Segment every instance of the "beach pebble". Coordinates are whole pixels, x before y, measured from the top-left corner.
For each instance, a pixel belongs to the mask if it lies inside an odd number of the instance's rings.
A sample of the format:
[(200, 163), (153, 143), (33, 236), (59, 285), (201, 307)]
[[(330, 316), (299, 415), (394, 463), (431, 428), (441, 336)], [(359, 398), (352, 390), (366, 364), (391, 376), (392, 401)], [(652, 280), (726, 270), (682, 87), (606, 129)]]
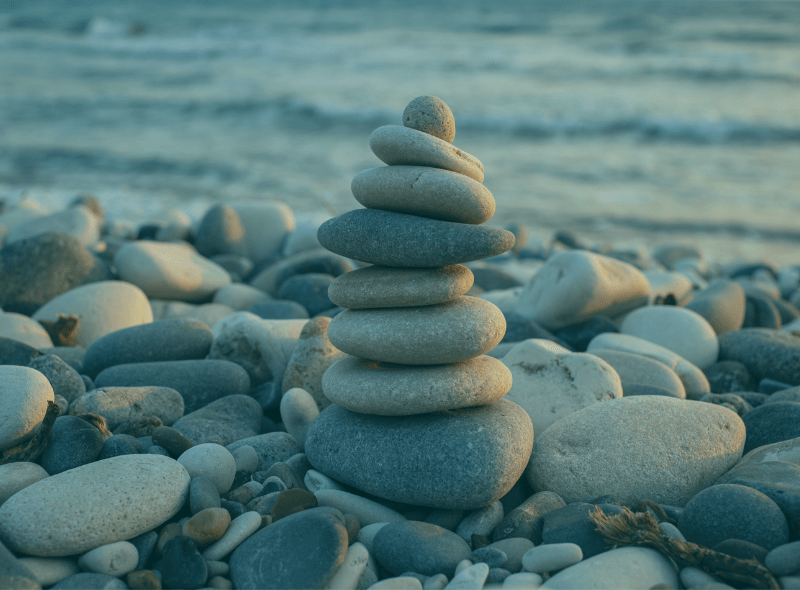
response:
[[(334, 405), (329, 406), (314, 421), (307, 436), (305, 450), (309, 460), (316, 469), (338, 481), (384, 498), (416, 505), (450, 509), (477, 509), (502, 497), (518, 479), (530, 454), (533, 435), (528, 414), (517, 405), (504, 399), (490, 405), (417, 416), (387, 417), (354, 413)], [(375, 464), (392, 464), (393, 470), (375, 470)]]
[(749, 412), (742, 418), (747, 429), (747, 437), (744, 449), (745, 454), (759, 447), (800, 437), (800, 403), (789, 401), (771, 403), (767, 403)]
[(234, 283), (223, 287), (216, 292), (213, 298), (214, 303), (226, 305), (236, 311), (245, 311), (255, 304), (272, 301), (272, 297), (261, 290), (249, 285), (238, 283)]
[(526, 552), (522, 558), (522, 565), (525, 571), (536, 573), (542, 573), (560, 570), (575, 564), (583, 560), (583, 553), (580, 546), (573, 543), (558, 543), (548, 544), (535, 547)]
[(649, 302), (657, 304), (673, 303), (681, 306), (685, 305), (692, 299), (693, 291), (693, 283), (692, 279), (682, 272), (670, 271), (665, 272), (649, 270), (643, 272), (650, 285), (650, 291)]
[(194, 515), (182, 525), (182, 534), (193, 540), (198, 547), (202, 547), (220, 539), (225, 533), (231, 522), (231, 517), (227, 510), (220, 507), (211, 507), (203, 510)]
[[(507, 570), (511, 573), (518, 573), (522, 568), (522, 559), (525, 554), (534, 547), (534, 543), (528, 539), (524, 538), (513, 537), (497, 541), (489, 545), (485, 549), (496, 550), (505, 555), (505, 561), (501, 567)], [(474, 562), (478, 560), (473, 559), (474, 555), (483, 549), (479, 549), (474, 551), (470, 559)]]
[[(326, 508), (313, 508), (286, 517), (262, 529), (245, 540), (233, 552), (229, 560), (231, 579), (236, 588), (322, 588), (329, 581), (344, 561), (348, 546), (347, 532), (341, 521)], [(297, 558), (301, 555), (314, 555), (314, 560)]]
[(244, 471), (252, 473), (256, 472), (258, 468), (258, 455), (252, 447), (248, 446), (242, 446), (233, 451), (232, 454), (234, 458), (237, 472)]
[(528, 282), (519, 297), (515, 311), (551, 330), (582, 322), (595, 315), (612, 317), (646, 304), (650, 290), (647, 278), (637, 269), (631, 265), (608, 257), (583, 251), (570, 251), (557, 254), (549, 258), (546, 263)]
[(314, 493), (320, 506), (329, 506), (339, 509), (343, 514), (348, 513), (355, 515), (362, 526), (383, 522), (405, 521), (405, 518), (401, 514), (376, 502), (345, 491), (329, 489), (321, 489)]
[[(750, 559), (754, 559), (763, 565), (766, 557), (769, 552), (759, 545), (738, 539), (728, 539), (713, 547), (714, 551), (726, 554), (736, 558), (745, 560)], [(660, 523), (659, 528), (667, 523)], [(671, 528), (677, 530), (675, 526)]]
[[(734, 412), (715, 405), (660, 396), (636, 396), (593, 405), (568, 415), (535, 439), (529, 467), (526, 474), (533, 489), (555, 491), (567, 502), (589, 502), (601, 495), (611, 494), (624, 504), (633, 504), (645, 498), (664, 504), (683, 506), (696, 494), (710, 485), (733, 466), (741, 457), (745, 436), (744, 423)], [(675, 432), (681, 432), (681, 445), (675, 443)]]
[(202, 476), (212, 482), (220, 494), (225, 494), (230, 488), (235, 476), (235, 461), (229, 450), (217, 444), (205, 443), (194, 446), (183, 453), (177, 460), (186, 470), (192, 478)]
[(206, 563), (195, 544), (188, 536), (178, 535), (166, 542), (162, 550), (162, 557), (160, 569), (162, 576), (162, 583), (168, 588), (202, 588), (208, 580), (208, 571)]
[(153, 430), (151, 437), (154, 447), (158, 447), (162, 448), (168, 452), (170, 456), (177, 458), (186, 451), (194, 446), (194, 443), (182, 434), (173, 428), (168, 426), (159, 426)]
[(310, 317), (308, 312), (305, 307), (295, 301), (277, 299), (268, 301), (254, 303), (251, 307), (246, 310), (262, 319), (275, 320), (282, 320), (305, 319)]
[(719, 337), (720, 352), (719, 359), (738, 361), (745, 365), (750, 374), (758, 381), (764, 378), (769, 378), (783, 382), (793, 386), (800, 385), (800, 339), (792, 335), (774, 330), (759, 328), (745, 328), (734, 332), (730, 332)]
[(594, 316), (577, 324), (566, 326), (556, 330), (557, 337), (564, 342), (572, 349), (577, 352), (584, 352), (593, 338), (598, 335), (606, 332), (617, 333), (619, 330), (611, 320), (603, 316)]
[(104, 439), (100, 431), (92, 425), (78, 417), (72, 416), (62, 416), (57, 418), (52, 429), (47, 438), (47, 444), (39, 459), (42, 466), (49, 474), (54, 475), (92, 462), (99, 458), (104, 443)]
[(164, 299), (175, 299), (188, 302), (209, 299), (217, 290), (231, 282), (230, 276), (223, 268), (200, 255), (190, 246), (181, 244), (140, 240), (123, 246), (114, 258), (114, 265), (122, 279), (138, 286), (148, 297)]
[(6, 236), (6, 244), (12, 244), (21, 240), (35, 237), (52, 232), (58, 232), (66, 234), (78, 241), (81, 245), (86, 246), (94, 244), (99, 238), (99, 221), (85, 206), (74, 206), (49, 215), (39, 216), (16, 225)]
[(51, 385), (55, 395), (60, 395), (70, 403), (86, 393), (85, 383), (77, 371), (70, 366), (57, 356), (45, 354), (34, 359), (30, 362), (29, 367), (38, 371), (43, 374)]
[(416, 577), (410, 576), (399, 576), (397, 577), (385, 578), (368, 586), (368, 590), (423, 590), (423, 585)]
[(304, 484), (307, 490), (311, 491), (313, 493), (323, 489), (340, 490), (344, 490), (344, 487), (339, 483), (325, 475), (315, 470), (311, 469), (306, 472), (304, 479)]
[(505, 230), (484, 226), (476, 226), (435, 220), (399, 213), (370, 209), (356, 209), (327, 221), (319, 228), (318, 237), (321, 244), (336, 254), (357, 260), (390, 267), (440, 267), (498, 255), (512, 248), (514, 239), (513, 234)]
[(128, 327), (152, 322), (153, 316), (149, 301), (143, 291), (136, 286), (124, 281), (101, 281), (80, 286), (65, 292), (46, 303), (36, 311), (32, 318), (38, 321), (44, 320), (54, 322), (58, 319), (57, 314), (74, 315), (80, 317), (73, 340), (75, 344), (87, 349), (98, 339), (112, 332)]
[(224, 558), (243, 542), (260, 528), (262, 520), (260, 515), (256, 512), (246, 512), (232, 520), (222, 536), (222, 537), (207, 547), (203, 552), (203, 557), (207, 560), (220, 560)]
[(35, 348), (48, 348), (54, 345), (48, 333), (39, 322), (33, 320), (27, 316), (16, 313), (6, 313), (0, 312), (0, 332), (4, 337), (19, 341)]
[[(36, 556), (66, 556), (79, 554), (105, 544), (125, 540), (155, 528), (177, 513), (187, 498), (190, 478), (185, 469), (172, 459), (154, 455), (126, 455), (87, 465), (47, 478), (28, 487), (13, 496), (0, 507), (0, 539), (17, 551)], [(48, 530), (48, 535), (40, 534), (44, 527)]]
[(457, 564), (463, 560), (468, 559), (471, 553), (469, 545), (455, 533), (431, 524), (415, 521), (392, 522), (380, 529), (375, 535), (372, 542), (372, 553), (377, 561), (389, 572), (396, 575), (410, 571), (430, 576), (441, 573), (450, 578), (454, 576)]
[(276, 201), (260, 200), (234, 203), (229, 204), (238, 215), (244, 230), (244, 239), (247, 249), (247, 257), (256, 263), (278, 252), (289, 234), (294, 231), (296, 226), (293, 212), (286, 204)]
[(106, 419), (107, 427), (112, 431), (125, 422), (138, 422), (150, 416), (158, 416), (162, 423), (169, 426), (182, 417), (184, 412), (184, 402), (180, 393), (168, 387), (148, 386), (138, 387), (102, 387), (94, 389), (72, 401), (69, 408), (70, 414), (77, 415), (87, 413), (97, 414)]
[(328, 336), (332, 344), (347, 354), (379, 361), (412, 365), (430, 365), (461, 362), (483, 354), (500, 342), (505, 328), (505, 320), (499, 309), (489, 303), (477, 298), (464, 296), (453, 301), (433, 306), (368, 310), (346, 310), (335, 317), (329, 325)]
[(244, 369), (236, 364), (225, 360), (181, 360), (171, 361), (145, 362), (117, 365), (104, 369), (95, 380), (95, 387), (99, 389), (112, 387), (137, 388), (151, 386), (176, 390), (184, 400), (184, 413), (191, 413), (224, 396), (238, 394), (247, 394), (250, 389), (250, 380)]
[(633, 311), (624, 318), (620, 327), (621, 333), (638, 337), (673, 351), (702, 370), (710, 366), (717, 361), (719, 346), (714, 328), (701, 316), (690, 310), (674, 306), (657, 305), (644, 307)]
[(796, 541), (781, 545), (773, 549), (766, 555), (765, 562), (768, 569), (776, 576), (790, 576), (800, 574), (800, 541)]
[(55, 401), (53, 390), (45, 375), (31, 368), (11, 365), (0, 365), (0, 413), (0, 449), (12, 447), (23, 443), (38, 432), (38, 428), (45, 415), (49, 402)]
[(497, 567), (504, 567), (508, 559), (507, 554), (498, 548), (488, 547), (482, 547), (473, 551), (468, 559), (474, 563), (486, 563), (490, 568)]
[(151, 570), (138, 569), (126, 575), (126, 581), (129, 588), (133, 590), (161, 590), (161, 582), (158, 576)]
[(678, 522), (678, 527), (688, 541), (708, 547), (712, 547), (729, 538), (735, 538), (751, 542), (770, 550), (788, 542), (788, 526), (786, 518), (777, 504), (760, 492), (749, 487), (733, 484), (718, 484), (703, 490), (693, 497), (686, 506)]
[(505, 314), (515, 313), (516, 304), (523, 287), (514, 287), (514, 288), (499, 290), (485, 292), (476, 296), (493, 304)]
[(83, 372), (83, 360), (86, 351), (82, 347), (76, 346), (55, 346), (48, 348), (43, 348), (39, 351), (46, 355), (55, 356), (62, 360), (70, 367), (80, 374)]
[(549, 340), (555, 343), (569, 351), (572, 351), (572, 347), (567, 343), (556, 336), (533, 320), (527, 318), (515, 312), (508, 312), (504, 311), (507, 325), (506, 331), (502, 342), (506, 343), (513, 342), (519, 342), (530, 339), (540, 339)]
[(745, 293), (741, 286), (734, 281), (723, 279), (717, 279), (710, 282), (707, 288), (695, 292), (691, 301), (685, 305), (686, 309), (693, 311), (705, 318), (718, 335), (738, 330), (742, 327), (745, 317)]
[(318, 273), (309, 273), (290, 277), (281, 284), (278, 293), (279, 299), (295, 301), (304, 307), (311, 317), (334, 306), (328, 296), (327, 291), (334, 278), (330, 275)]
[(452, 143), (456, 132), (454, 118), (452, 112), (446, 103), (438, 97), (425, 95), (415, 98), (405, 107), (402, 117), (403, 126), (432, 135), (448, 143)]
[(281, 418), (285, 426), (288, 433), (295, 438), (300, 449), (304, 448), (306, 436), (310, 425), (319, 413), (319, 409), (313, 397), (307, 392), (300, 388), (292, 388), (283, 395), (280, 406)]
[(301, 452), (294, 438), (286, 432), (273, 432), (239, 440), (226, 446), (227, 449), (232, 452), (243, 446), (250, 446), (255, 450), (259, 458), (258, 471), (266, 471), (275, 463), (281, 461), (286, 461), (293, 456)]
[[(549, 512), (545, 514), (542, 535), (546, 547), (565, 544), (573, 544), (579, 547), (583, 557), (588, 558), (610, 549), (602, 535), (597, 532), (594, 524), (590, 521), (589, 516), (598, 506), (607, 515), (611, 516), (619, 513), (623, 510), (615, 504), (599, 503), (586, 503), (576, 502)], [(575, 556), (575, 551), (570, 550), (569, 555)]]
[(14, 462), (3, 465), (0, 465), (0, 506), (13, 495), (27, 487), (50, 476), (39, 464), (28, 462)]
[(549, 512), (565, 506), (564, 500), (557, 494), (547, 491), (543, 491), (532, 495), (521, 504), (509, 512), (495, 529), (492, 537), (497, 542), (503, 539), (523, 538), (538, 545), (542, 543), (542, 533), (544, 525), (544, 516)]
[(348, 549), (342, 564), (328, 583), (327, 587), (332, 589), (351, 590), (356, 590), (358, 583), (367, 567), (370, 556), (366, 548), (363, 544), (357, 542), (350, 545)]
[(455, 364), (419, 366), (409, 366), (378, 362), (351, 356), (347, 356), (334, 364), (324, 374), (322, 384), (327, 397), (340, 406), (355, 412), (382, 415), (410, 415), (483, 405), (496, 401), (508, 393), (512, 383), (512, 374), (503, 362), (484, 355)]
[(320, 248), (320, 245), (316, 237), (319, 226), (332, 217), (324, 212), (318, 212), (316, 213), (298, 213), (296, 216), (296, 228), (292, 233), (288, 235), (283, 245), (282, 254), (285, 257), (290, 257), (296, 254), (307, 251)]
[(704, 371), (709, 383), (710, 391), (716, 393), (734, 393), (752, 391), (757, 389), (757, 384), (743, 364), (737, 361), (718, 361)]
[(247, 251), (244, 226), (238, 214), (232, 207), (222, 204), (217, 204), (208, 209), (200, 222), (195, 234), (194, 245), (200, 255), (210, 258), (215, 255), (223, 254), (246, 255)]
[(221, 445), (227, 445), (241, 439), (251, 437), (260, 434), (262, 411), (258, 402), (248, 395), (237, 394), (223, 397), (212, 402), (205, 406), (178, 419), (172, 426), (196, 444), (204, 443), (219, 439)]
[(138, 439), (126, 434), (116, 434), (106, 439), (102, 446), (101, 451), (97, 459), (100, 461), (109, 458), (122, 455), (137, 454), (144, 452), (144, 445)]
[(454, 577), (445, 587), (445, 589), (454, 590), (481, 590), (489, 575), (490, 569), (488, 565), (484, 563), (478, 563), (470, 566), (457, 573)]
[(119, 578), (105, 574), (83, 572), (71, 576), (52, 586), (52, 590), (127, 590), (127, 585)]
[(515, 590), (534, 590), (540, 587), (543, 582), (542, 576), (533, 573), (523, 572), (521, 573), (515, 573), (505, 578), (502, 585), (502, 589)]
[(472, 544), (472, 535), (478, 535), (486, 537), (491, 537), (492, 532), (496, 527), (504, 518), (504, 510), (502, 505), (498, 500), (488, 505), (476, 510), (464, 518), (455, 529), (456, 533), (469, 544)]
[(117, 577), (121, 577), (130, 572), (135, 570), (139, 560), (138, 551), (134, 545), (126, 541), (121, 541), (94, 548), (80, 557), (78, 561), (80, 568), (84, 571), (109, 575)]
[(660, 362), (644, 356), (621, 351), (599, 349), (591, 353), (609, 364), (620, 378), (624, 396), (630, 396), (635, 386), (647, 386), (660, 388), (673, 397), (685, 399), (686, 395), (683, 384), (678, 376), (671, 368)]
[(0, 336), (0, 365), (10, 365), (26, 367), (34, 359), (42, 354), (39, 350), (19, 341)]
[(280, 287), (284, 281), (293, 276), (309, 273), (321, 273), (337, 277), (342, 274), (353, 270), (353, 265), (350, 261), (327, 250), (321, 246), (314, 249), (301, 252), (286, 258), (255, 269), (249, 283), (273, 297), (277, 296)]
[[(52, 586), (63, 580), (81, 572), (78, 564), (74, 559), (64, 558), (42, 557), (21, 557), (16, 561), (31, 572), (41, 586)], [(16, 588), (16, 586), (3, 586), (6, 588)]]
[(201, 475), (197, 475), (192, 478), (190, 485), (189, 498), (189, 504), (192, 515), (196, 514), (208, 508), (217, 508), (221, 507), (221, 500), (220, 495), (215, 485), (207, 478)]

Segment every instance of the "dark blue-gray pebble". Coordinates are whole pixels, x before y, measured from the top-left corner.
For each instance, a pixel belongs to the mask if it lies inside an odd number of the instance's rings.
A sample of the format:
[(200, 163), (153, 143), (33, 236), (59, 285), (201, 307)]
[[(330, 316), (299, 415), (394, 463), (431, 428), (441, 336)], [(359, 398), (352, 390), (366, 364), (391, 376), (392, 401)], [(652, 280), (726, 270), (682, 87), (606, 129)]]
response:
[(305, 489), (302, 481), (291, 467), (287, 463), (279, 461), (273, 464), (267, 471), (267, 477), (277, 476), (289, 490), (294, 488)]
[(742, 418), (746, 428), (746, 438), (743, 454), (762, 446), (795, 438), (800, 437), (800, 403), (785, 401), (765, 404), (748, 412)]
[(485, 266), (479, 267), (471, 268), (474, 278), (474, 284), (478, 286), (486, 291), (507, 289), (517, 287), (523, 284), (517, 277), (497, 266)]
[[(595, 505), (586, 503), (573, 503), (545, 514), (542, 535), (544, 542), (548, 544), (567, 543), (573, 543), (581, 547), (585, 560), (610, 549), (604, 538), (595, 530), (595, 526), (589, 519), (589, 514), (595, 511)], [(608, 517), (618, 514), (623, 511), (621, 506), (610, 504), (599, 504), (599, 506)]]
[(34, 574), (26, 566), (19, 562), (12, 552), (0, 541), (0, 588), (7, 590), (42, 590)]
[(196, 443), (211, 442), (212, 436), (219, 436), (222, 440), (221, 444), (226, 445), (241, 439), (255, 436), (260, 433), (262, 411), (258, 403), (251, 396), (238, 394), (225, 396), (210, 403), (204, 407), (185, 415), (174, 423), (172, 427)]
[(465, 513), (463, 510), (458, 510), (436, 509), (429, 513), (423, 521), (429, 524), (432, 524), (451, 531), (454, 531), (463, 518)]
[(97, 573), (78, 573), (63, 580), (51, 587), (51, 590), (127, 590), (128, 586), (120, 579), (109, 575)]
[(618, 333), (619, 331), (609, 318), (602, 316), (596, 316), (580, 323), (565, 327), (555, 331), (555, 335), (562, 341), (567, 343), (572, 350), (579, 352), (584, 352), (593, 338), (599, 334), (608, 332), (613, 333)]
[(169, 457), (170, 455), (168, 451), (165, 448), (158, 445), (153, 445), (146, 450), (146, 454), (151, 454), (165, 456)]
[(58, 357), (80, 374), (82, 373), (83, 359), (86, 351), (84, 348), (76, 346), (57, 346), (49, 348), (44, 348), (40, 349), (41, 354), (52, 355)]
[(161, 569), (163, 585), (168, 588), (195, 589), (204, 587), (208, 577), (208, 570), (205, 560), (198, 550), (194, 542), (188, 537), (181, 534), (167, 541), (162, 550), (162, 558)]
[(452, 579), (457, 564), (470, 556), (471, 550), (468, 544), (456, 533), (429, 523), (414, 521), (400, 521), (387, 524), (377, 532), (373, 539), (373, 555), (380, 564), (395, 576), (405, 571), (412, 571), (431, 576), (441, 573)]
[(517, 507), (507, 513), (502, 521), (493, 531), (493, 541), (516, 537), (525, 538), (536, 544), (541, 544), (544, 524), (544, 517), (547, 513), (565, 507), (565, 502), (561, 497), (553, 492), (543, 491), (532, 495)]
[(305, 307), (296, 301), (284, 300), (273, 300), (271, 301), (257, 302), (250, 307), (248, 311), (258, 316), (263, 319), (306, 319), (310, 317), (308, 312)]
[(240, 502), (228, 500), (221, 500), (221, 504), (220, 507), (228, 511), (232, 520), (239, 516), (247, 511), (246, 506), (240, 503)]
[(770, 378), (793, 386), (800, 385), (800, 338), (779, 331), (759, 328), (749, 328), (723, 334), (718, 337), (720, 351), (718, 360), (735, 360), (745, 365), (752, 376), (759, 381), (764, 378)]
[(249, 275), (253, 269), (253, 264), (247, 257), (228, 254), (222, 254), (211, 257), (211, 260), (226, 270), (234, 282), (243, 282)]
[(135, 546), (138, 552), (139, 558), (137, 565), (136, 570), (140, 570), (145, 569), (149, 560), (153, 553), (158, 537), (158, 533), (155, 531), (149, 531), (129, 540), (129, 542)]
[(238, 214), (232, 207), (222, 204), (218, 204), (211, 207), (204, 215), (198, 227), (194, 241), (194, 246), (200, 254), (206, 257), (223, 254), (246, 255), (246, 243), (244, 239), (244, 231), (241, 220)]
[(768, 553), (767, 550), (760, 546), (750, 542), (738, 539), (728, 539), (714, 546), (712, 550), (744, 560), (750, 559), (754, 559), (763, 564)]
[(745, 365), (737, 361), (719, 361), (708, 367), (704, 372), (709, 382), (711, 392), (716, 393), (737, 393), (741, 391), (754, 391), (757, 387), (757, 383), (750, 375)]
[(57, 356), (51, 355), (42, 355), (32, 360), (29, 367), (42, 373), (47, 378), (51, 385), (55, 395), (60, 395), (69, 401), (73, 401), (78, 397), (86, 393), (85, 384), (78, 372)]
[(305, 453), (297, 453), (285, 460), (286, 464), (292, 471), (295, 474), (299, 481), (303, 481), (308, 470), (313, 469)]
[(511, 575), (511, 572), (503, 568), (495, 567), (490, 567), (489, 573), (485, 582), (485, 584), (502, 584), (507, 577)]
[(329, 253), (319, 253), (321, 254), (309, 258), (286, 265), (278, 273), (275, 278), (275, 285), (279, 290), (285, 281), (295, 276), (313, 273), (328, 275), (336, 277), (353, 270), (352, 264), (340, 257)]
[(520, 342), (527, 339), (534, 338), (550, 340), (562, 346), (568, 350), (572, 350), (571, 345), (558, 337), (535, 321), (524, 317), (514, 312), (503, 313), (506, 321), (506, 331), (501, 342)]
[(93, 381), (89, 376), (85, 375), (81, 375), (81, 378), (83, 381), (86, 391), (90, 391), (94, 389), (95, 389), (94, 383)]
[(780, 390), (768, 396), (764, 403), (789, 402), (800, 402), (800, 387), (794, 387), (792, 388)]
[(746, 298), (746, 309), (743, 328), (762, 328), (776, 330), (782, 326), (780, 312), (769, 297), (756, 295), (747, 293)]
[(768, 378), (764, 378), (759, 382), (758, 387), (758, 392), (770, 395), (779, 391), (786, 390), (792, 388), (792, 386), (783, 382)]
[(287, 279), (281, 285), (278, 292), (278, 297), (283, 300), (289, 300), (294, 301), (303, 306), (311, 317), (334, 306), (327, 294), (328, 288), (335, 278), (331, 275), (315, 273), (297, 275)]
[(219, 493), (214, 485), (210, 480), (203, 476), (195, 476), (191, 481), (189, 491), (189, 502), (191, 514), (196, 514), (202, 510), (209, 508), (217, 508), (221, 506), (221, 501)]
[(800, 574), (800, 541), (794, 541), (794, 542), (782, 545), (774, 549), (768, 553), (764, 560), (768, 568), (775, 576), (791, 576)]
[(98, 458), (105, 443), (99, 430), (87, 422), (75, 416), (59, 416), (47, 438), (47, 445), (40, 458), (40, 464), (51, 476), (73, 468), (93, 462)]
[(281, 383), (277, 381), (272, 381), (264, 383), (250, 391), (250, 395), (258, 402), (264, 412), (279, 408), (282, 397), (281, 387)]
[(739, 396), (753, 408), (757, 407), (762, 405), (768, 401), (770, 397), (769, 395), (756, 392), (748, 391), (740, 391), (735, 394)]
[(507, 554), (501, 550), (493, 547), (483, 547), (473, 551), (468, 559), (474, 563), (482, 562), (487, 564), (490, 568), (497, 567), (502, 567), (507, 564), (508, 558)]
[(528, 482), (526, 477), (522, 475), (507, 493), (500, 498), (505, 516), (510, 513), (533, 495), (533, 490)]
[(117, 456), (126, 455), (139, 454), (144, 452), (144, 447), (139, 440), (132, 436), (125, 434), (115, 434), (104, 441), (98, 460), (102, 460)]
[(36, 358), (42, 354), (39, 350), (24, 343), (16, 340), (0, 337), (0, 365), (28, 366), (32, 360)]

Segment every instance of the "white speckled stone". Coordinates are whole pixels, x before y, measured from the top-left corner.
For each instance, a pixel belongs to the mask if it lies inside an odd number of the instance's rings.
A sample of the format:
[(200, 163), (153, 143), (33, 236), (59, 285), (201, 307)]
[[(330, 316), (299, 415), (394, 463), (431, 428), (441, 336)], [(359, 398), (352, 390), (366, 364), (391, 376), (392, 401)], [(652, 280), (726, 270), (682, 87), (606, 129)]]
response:
[(435, 96), (425, 95), (414, 98), (405, 108), (402, 117), (402, 121), (404, 126), (421, 131), (439, 138), (449, 143), (455, 138), (456, 129), (453, 115), (448, 105), (441, 99)]
[(262, 521), (261, 515), (257, 512), (252, 511), (244, 513), (232, 520), (226, 531), (221, 538), (212, 544), (203, 551), (203, 557), (207, 560), (221, 560), (235, 549), (239, 545), (261, 527)]
[(100, 546), (91, 550), (79, 558), (78, 563), (82, 570), (117, 577), (121, 577), (136, 569), (139, 557), (137, 548), (131, 543), (125, 540)]
[(48, 401), (54, 401), (54, 392), (47, 378), (40, 372), (30, 368), (12, 365), (1, 365), (0, 370), (0, 450), (21, 444), (35, 434), (46, 413)]
[(557, 590), (573, 590), (577, 588), (595, 590), (614, 588), (638, 589), (645, 590), (657, 584), (664, 584), (671, 588), (679, 588), (678, 572), (669, 559), (654, 549), (638, 547), (625, 547), (605, 552), (585, 560), (556, 574), (544, 583), (541, 587)]
[(205, 443), (191, 447), (176, 460), (186, 469), (192, 479), (198, 476), (202, 476), (210, 480), (221, 495), (227, 493), (235, 477), (236, 467), (234, 458), (230, 451), (221, 445), (210, 443)]
[(0, 465), (0, 506), (16, 493), (32, 484), (50, 476), (39, 464), (28, 462), (15, 462), (4, 465)]
[(53, 343), (47, 332), (40, 323), (27, 316), (16, 313), (4, 313), (0, 310), (0, 335), (5, 338), (16, 340), (38, 349), (53, 347)]

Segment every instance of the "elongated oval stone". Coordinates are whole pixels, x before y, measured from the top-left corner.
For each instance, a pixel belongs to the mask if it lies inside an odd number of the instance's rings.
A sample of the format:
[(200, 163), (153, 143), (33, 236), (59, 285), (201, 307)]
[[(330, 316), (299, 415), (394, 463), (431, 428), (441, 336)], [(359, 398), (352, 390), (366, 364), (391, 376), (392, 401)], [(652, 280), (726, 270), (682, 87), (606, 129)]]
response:
[(439, 267), (481, 259), (501, 254), (514, 246), (514, 234), (503, 229), (434, 220), (411, 215), (373, 209), (357, 209), (327, 221), (320, 226), (317, 236), (321, 245), (333, 252), (349, 258), (379, 265), (395, 267)]
[(387, 210), (447, 221), (474, 224), (480, 224), (489, 220), (495, 212), (495, 201), (490, 191), (479, 182), (456, 172), (423, 166), (384, 166), (363, 171), (354, 177), (351, 184), (351, 190), (357, 201), (367, 208)]
[(396, 268), (377, 266), (371, 266), (343, 274), (336, 278), (328, 288), (328, 296), (335, 305), (351, 309), (360, 309), (394, 307), (410, 307), (439, 304), (456, 299), (465, 293), (472, 287), (474, 280), (473, 273), (465, 266), (459, 264), (438, 268)]
[(484, 182), (484, 168), (480, 160), (445, 141), (429, 134), (402, 126), (388, 125), (377, 128), (370, 136), (370, 148), (380, 160), (389, 165), (408, 165), (425, 166), (445, 169), (465, 175), (479, 182)]
[(334, 479), (382, 498), (416, 505), (455, 510), (472, 510), (492, 503), (507, 493), (523, 472), (533, 444), (533, 429), (527, 413), (517, 404), (502, 399), (490, 405), (413, 416), (389, 417), (355, 413), (334, 404), (325, 409), (310, 426), (304, 451), (315, 469)]
[(377, 362), (350, 356), (340, 359), (323, 374), (323, 390), (329, 399), (340, 406), (356, 412), (379, 415), (410, 415), (483, 405), (496, 401), (510, 390), (512, 383), (511, 371), (499, 360), (485, 355), (456, 364), (420, 366), (411, 366)]
[(351, 310), (345, 310), (332, 319), (328, 329), (328, 336), (332, 344), (340, 350), (348, 354), (377, 361), (410, 365), (432, 365), (461, 362), (485, 354), (499, 343), (505, 332), (506, 323), (502, 312), (491, 303), (478, 298), (463, 296), (453, 301), (437, 305), (421, 307)]

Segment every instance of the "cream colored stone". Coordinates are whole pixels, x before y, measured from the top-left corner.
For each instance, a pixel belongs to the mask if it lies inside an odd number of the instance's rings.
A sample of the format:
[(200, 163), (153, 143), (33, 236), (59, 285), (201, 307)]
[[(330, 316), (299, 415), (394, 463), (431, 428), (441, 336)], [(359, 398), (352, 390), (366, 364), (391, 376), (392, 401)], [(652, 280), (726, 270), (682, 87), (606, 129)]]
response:
[(37, 349), (53, 347), (53, 343), (49, 335), (40, 323), (27, 316), (16, 313), (4, 313), (0, 311), (0, 336), (22, 342)]
[(30, 368), (12, 365), (0, 365), (0, 450), (21, 444), (36, 434), (45, 415), (49, 402), (54, 401), (54, 392), (47, 378), (40, 372)]

